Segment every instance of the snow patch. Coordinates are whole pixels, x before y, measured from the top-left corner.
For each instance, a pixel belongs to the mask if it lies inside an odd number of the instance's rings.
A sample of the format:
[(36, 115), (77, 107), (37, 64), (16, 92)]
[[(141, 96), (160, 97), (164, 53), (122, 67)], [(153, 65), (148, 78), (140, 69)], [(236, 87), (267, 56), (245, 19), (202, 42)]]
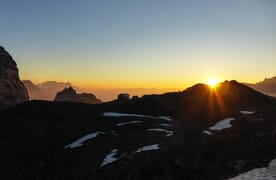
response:
[(157, 117), (153, 117), (153, 118), (157, 118), (169, 121), (172, 121), (172, 118), (169, 116), (161, 116)]
[(142, 123), (142, 121), (129, 121), (131, 122), (117, 123), (116, 126), (120, 126), (132, 124)]
[(149, 145), (138, 148), (134, 153), (138, 153), (147, 151), (156, 150), (160, 149), (160, 148), (159, 144), (152, 144), (154, 145)]
[(105, 134), (105, 132), (97, 131), (98, 132), (88, 134), (79, 139), (68, 145), (63, 148), (72, 148), (70, 149), (76, 148), (83, 145), (83, 142), (88, 141), (86, 140), (92, 139), (96, 137), (100, 134)]
[(131, 114), (125, 113), (109, 112), (105, 112), (104, 111), (103, 116), (108, 117), (141, 117), (150, 118), (154, 118), (170, 121), (172, 121), (171, 117), (167, 116), (156, 116), (158, 117), (145, 115), (137, 114)]
[(212, 135), (213, 133), (207, 130), (204, 130), (202, 133), (209, 135)]
[(240, 111), (241, 114), (249, 115), (250, 114), (254, 114), (256, 112), (252, 111)]
[(115, 161), (119, 159), (120, 158), (117, 158), (113, 157), (117, 154), (118, 150), (117, 149), (113, 149), (109, 154), (107, 154), (102, 163), (100, 166), (101, 167), (102, 167)]
[(171, 127), (173, 125), (171, 124), (167, 124), (161, 123), (163, 124), (159, 124), (160, 126)]
[(155, 128), (150, 128), (152, 129), (147, 129), (147, 131), (151, 131), (160, 132), (164, 132), (168, 135), (165, 136), (172, 136), (173, 135), (173, 131), (165, 130), (167, 129)]
[(268, 167), (254, 169), (245, 173), (243, 173), (233, 178), (229, 179), (230, 180), (275, 180), (276, 178), (276, 159), (275, 159), (273, 160), (272, 160), (268, 166)]
[(236, 119), (234, 118), (227, 118), (223, 120), (216, 123), (215, 125), (208, 128), (210, 130), (219, 130), (226, 129), (232, 127), (231, 122), (232, 121)]

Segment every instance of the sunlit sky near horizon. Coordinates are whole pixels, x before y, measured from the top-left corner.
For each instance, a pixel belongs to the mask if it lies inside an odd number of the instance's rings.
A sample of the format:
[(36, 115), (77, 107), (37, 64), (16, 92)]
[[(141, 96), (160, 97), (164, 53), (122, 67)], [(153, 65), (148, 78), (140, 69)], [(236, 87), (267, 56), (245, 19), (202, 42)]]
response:
[(0, 7), (0, 44), (9, 51), (17, 62), (20, 69), (21, 79), (30, 79), (37, 83), (48, 80), (68, 81), (78, 86), (89, 88), (178, 88), (182, 89), (197, 82), (203, 82), (212, 76), (220, 80), (233, 79), (244, 82), (254, 82), (276, 75), (276, 0), (193, 0), (189, 1), (179, 0), (141, 0), (137, 1), (123, 0), (94, 0), (49, 0), (45, 1), (31, 0), (3, 0)]

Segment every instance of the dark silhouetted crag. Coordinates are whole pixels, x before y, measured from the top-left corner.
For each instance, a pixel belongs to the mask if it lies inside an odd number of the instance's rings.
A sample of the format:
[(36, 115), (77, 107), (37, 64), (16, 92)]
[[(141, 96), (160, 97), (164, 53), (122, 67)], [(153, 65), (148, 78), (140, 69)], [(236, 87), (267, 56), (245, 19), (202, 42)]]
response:
[(18, 69), (16, 63), (11, 56), (4, 48), (0, 46), (0, 108), (17, 104), (28, 100), (28, 94), (26, 89), (20, 79), (18, 73)]
[(62, 91), (58, 92), (54, 100), (55, 101), (62, 101), (77, 102), (81, 103), (96, 104), (101, 103), (101, 100), (97, 99), (96, 96), (90, 93), (85, 93), (77, 94), (75, 90), (71, 87), (67, 88), (66, 88)]

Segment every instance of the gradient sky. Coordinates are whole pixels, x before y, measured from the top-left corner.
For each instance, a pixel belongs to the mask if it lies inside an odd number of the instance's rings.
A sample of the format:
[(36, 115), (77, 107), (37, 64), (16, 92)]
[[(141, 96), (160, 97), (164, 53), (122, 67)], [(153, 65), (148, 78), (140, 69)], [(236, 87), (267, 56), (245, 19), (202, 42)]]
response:
[(89, 88), (177, 88), (181, 89), (198, 82), (204, 82), (211, 76), (216, 76), (219, 80), (236, 79), (243, 82), (255, 82), (276, 75), (276, 0), (193, 0), (189, 1), (175, 0), (71, 0), (2, 0), (0, 8), (0, 42), (13, 56), (17, 62), (20, 69), (21, 79), (30, 79), (36, 82), (48, 80), (69, 81), (78, 86)]

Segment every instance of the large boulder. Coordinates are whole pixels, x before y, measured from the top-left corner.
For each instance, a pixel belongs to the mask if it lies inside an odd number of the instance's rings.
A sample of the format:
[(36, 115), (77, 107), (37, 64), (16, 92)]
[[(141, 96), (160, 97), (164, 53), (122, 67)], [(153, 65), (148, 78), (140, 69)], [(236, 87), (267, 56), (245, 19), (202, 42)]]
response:
[(71, 87), (69, 87), (57, 93), (56, 97), (55, 97), (54, 101), (67, 101), (76, 102), (92, 104), (96, 104), (101, 103), (101, 100), (97, 99), (96, 96), (90, 93), (85, 93), (77, 94), (77, 92)]
[(18, 74), (18, 70), (16, 62), (15, 62), (11, 56), (4, 48), (0, 46), (0, 108), (1, 108), (13, 105), (24, 102), (24, 101), (28, 101), (29, 97), (28, 98), (28, 93), (24, 85), (20, 79)]

